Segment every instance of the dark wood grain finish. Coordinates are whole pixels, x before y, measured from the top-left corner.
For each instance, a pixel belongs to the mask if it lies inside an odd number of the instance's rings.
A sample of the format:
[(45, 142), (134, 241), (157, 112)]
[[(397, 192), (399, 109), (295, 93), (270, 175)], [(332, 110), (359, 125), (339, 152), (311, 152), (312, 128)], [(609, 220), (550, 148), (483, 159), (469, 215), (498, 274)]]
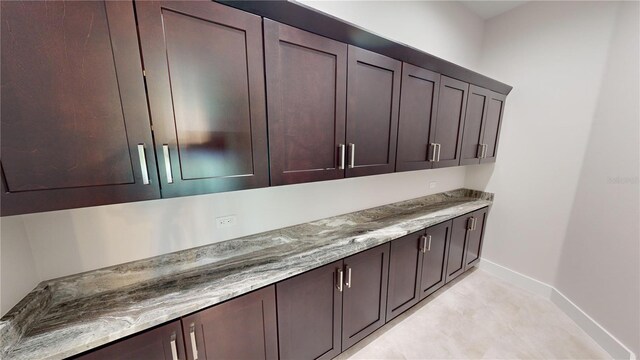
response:
[(329, 360), (341, 353), (341, 331), (342, 293), (337, 288), (337, 271), (343, 267), (343, 261), (341, 260), (281, 282), (276, 285), (277, 299), (279, 346), (280, 358), (284, 360), (313, 359)]
[(415, 304), (420, 300), (420, 277), (422, 273), (423, 259), (423, 255), (421, 251), (422, 241), (425, 231), (422, 230), (392, 241), (390, 244), (389, 267), (386, 318), (387, 322), (394, 318)]
[(278, 359), (278, 351), (275, 286), (272, 285), (188, 316), (182, 319), (182, 326), (184, 337), (187, 342), (187, 359), (195, 359), (190, 339), (192, 329), (194, 330), (198, 359), (248, 359)]
[(433, 163), (429, 161), (430, 151), (429, 141), (431, 132), (435, 129), (435, 120), (437, 112), (438, 96), (440, 81), (440, 75), (407, 63), (403, 63), (402, 74), (402, 84), (399, 119), (396, 171), (404, 171), (430, 169)]
[(468, 237), (465, 252), (465, 271), (479, 262), (481, 254), (485, 225), (488, 212), (488, 208), (483, 208), (472, 213), (471, 215), (476, 219), (476, 223), (474, 229), (468, 231)]
[(487, 112), (483, 135), (483, 142), (486, 146), (485, 157), (480, 160), (480, 163), (488, 163), (496, 161), (499, 140), (506, 97), (505, 95), (499, 94), (491, 91), (489, 101), (487, 108)]
[(420, 278), (420, 299), (424, 298), (436, 291), (445, 284), (447, 264), (447, 255), (451, 238), (452, 220), (430, 227), (426, 231), (427, 240), (431, 238), (430, 247), (427, 242), (427, 247), (422, 264), (422, 272)]
[(339, 169), (339, 147), (345, 140), (346, 83), (347, 67), (347, 45), (266, 19), (264, 25), (267, 100), (269, 117), (269, 140), (271, 184), (277, 185), (344, 178), (344, 170)]
[(431, 143), (437, 143), (441, 145), (439, 155), (439, 161), (433, 163), (433, 168), (439, 168), (459, 165), (463, 130), (469, 84), (464, 82), (443, 76), (441, 76), (438, 104), (438, 109), (435, 127), (431, 135)]
[[(333, 39), (340, 42), (352, 45), (412, 64), (450, 77), (459, 79), (508, 95), (513, 87), (490, 78), (412, 47), (392, 41), (379, 35), (374, 34), (362, 28), (322, 12), (302, 3), (289, 1), (246, 1), (222, 0), (221, 2), (265, 17), (295, 27)], [(439, 37), (446, 36), (446, 34), (420, 34), (425, 37)]]
[(465, 254), (467, 238), (467, 231), (468, 221), (471, 216), (470, 214), (452, 219), (451, 230), (451, 234), (447, 258), (447, 263), (445, 277), (445, 282), (447, 283), (463, 273), (465, 269)]
[[(159, 198), (154, 155), (132, 4), (128, 2), (25, 2), (2, 2), (1, 72), (2, 188), (2, 215), (6, 215)], [(151, 184), (144, 185), (137, 147), (139, 143), (146, 146), (146, 162)]]
[[(150, 108), (153, 120), (163, 197), (199, 194), (268, 186), (268, 162), (261, 17), (211, 2), (136, 1), (142, 51), (145, 65)], [(163, 150), (164, 145), (168, 146), (172, 182), (168, 181)]]
[(479, 164), (482, 153), (481, 144), (483, 144), (483, 131), (486, 124), (487, 109), (491, 91), (472, 85), (469, 87), (469, 94), (467, 103), (461, 152), (460, 165)]
[(173, 360), (171, 346), (171, 342), (175, 341), (178, 359), (185, 359), (185, 349), (184, 342), (181, 331), (181, 322), (178, 320), (141, 333), (105, 346), (74, 358), (78, 360)]
[(351, 177), (389, 173), (395, 170), (398, 115), (401, 75), (401, 62), (357, 47), (350, 46), (348, 52), (347, 124), (346, 144), (354, 144), (356, 148), (350, 149), (347, 163), (355, 165), (347, 167), (346, 176)]
[[(389, 243), (387, 243), (344, 259), (345, 277), (345, 286), (343, 296), (342, 335), (342, 352), (385, 324), (389, 255)], [(348, 275), (351, 270), (351, 276)]]

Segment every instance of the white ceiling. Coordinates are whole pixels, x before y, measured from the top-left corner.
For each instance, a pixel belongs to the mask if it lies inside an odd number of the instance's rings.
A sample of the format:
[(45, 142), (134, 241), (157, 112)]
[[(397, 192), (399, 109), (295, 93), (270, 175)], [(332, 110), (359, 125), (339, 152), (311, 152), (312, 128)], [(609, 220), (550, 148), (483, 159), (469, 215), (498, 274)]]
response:
[(477, 1), (459, 1), (464, 5), (473, 12), (478, 15), (484, 19), (489, 19), (496, 16), (515, 8), (527, 2), (523, 0), (517, 1), (502, 1), (498, 0), (490, 1), (479, 0)]

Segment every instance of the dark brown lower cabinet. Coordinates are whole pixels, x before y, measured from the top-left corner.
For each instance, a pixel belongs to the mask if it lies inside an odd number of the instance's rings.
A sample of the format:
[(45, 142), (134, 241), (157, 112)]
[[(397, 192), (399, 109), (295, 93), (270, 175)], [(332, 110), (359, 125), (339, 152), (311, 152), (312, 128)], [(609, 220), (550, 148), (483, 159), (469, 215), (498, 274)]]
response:
[(452, 225), (450, 244), (448, 254), (446, 277), (446, 283), (454, 279), (479, 261), (485, 222), (488, 208), (484, 208), (457, 218), (453, 220)]
[(345, 350), (385, 324), (389, 255), (389, 243), (387, 243), (344, 259), (344, 281), (342, 327), (342, 350)]
[(166, 360), (185, 359), (185, 353), (180, 321), (176, 320), (168, 324), (144, 332), (106, 346), (75, 358), (79, 360)]
[(423, 299), (437, 290), (445, 284), (445, 273), (447, 256), (447, 252), (450, 241), (452, 225), (452, 221), (449, 221), (430, 227), (426, 231), (426, 237), (423, 249), (424, 257), (422, 267), (422, 273), (420, 279), (420, 299)]
[(419, 286), (423, 259), (423, 255), (421, 250), (424, 238), (425, 231), (422, 230), (392, 241), (390, 247), (388, 285), (386, 317), (387, 317), (387, 322), (417, 303), (420, 299), (420, 295)]
[(471, 228), (468, 232), (467, 246), (465, 252), (465, 270), (466, 270), (479, 262), (481, 253), (485, 225), (488, 212), (488, 208), (483, 208), (470, 214), (472, 218)]
[(275, 286), (270, 286), (183, 318), (182, 325), (185, 340), (188, 359), (210, 360), (215, 359), (278, 359), (276, 310), (275, 299)]

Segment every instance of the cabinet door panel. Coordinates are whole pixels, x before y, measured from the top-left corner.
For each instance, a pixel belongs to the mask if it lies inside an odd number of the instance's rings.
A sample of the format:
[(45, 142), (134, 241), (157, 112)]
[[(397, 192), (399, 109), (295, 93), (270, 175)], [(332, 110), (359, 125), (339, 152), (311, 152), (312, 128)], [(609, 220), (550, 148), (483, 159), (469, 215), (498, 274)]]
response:
[(395, 240), (390, 243), (389, 268), (389, 274), (387, 298), (386, 319), (387, 322), (403, 312), (418, 302), (420, 298), (419, 286), (423, 257), (420, 251), (422, 238), (424, 231), (420, 231)]
[(439, 289), (445, 282), (447, 263), (447, 252), (451, 238), (452, 220), (447, 222), (437, 225), (431, 227), (426, 230), (426, 235), (428, 240), (427, 246), (422, 265), (422, 269), (420, 291), (420, 299), (424, 298)]
[(175, 321), (166, 325), (134, 335), (126, 339), (109, 344), (102, 348), (74, 358), (80, 360), (173, 360), (171, 342), (175, 341), (176, 354), (178, 359), (185, 359), (185, 350), (184, 343), (181, 331), (180, 321)]
[[(268, 186), (267, 142), (261, 24), (260, 17), (211, 2), (144, 2), (136, 2), (139, 20), (141, 41), (146, 70), (150, 105), (155, 126), (156, 150), (160, 158), (160, 172), (163, 183), (162, 196), (178, 196)], [(164, 145), (168, 146), (169, 159), (164, 158)], [(171, 164), (170, 169), (164, 164)]]
[(354, 167), (349, 166), (346, 173), (348, 177), (394, 172), (395, 166), (399, 99), (401, 74), (401, 62), (357, 47), (349, 46), (347, 122), (347, 144), (354, 144), (355, 148), (349, 150), (349, 164), (353, 163)]
[(429, 161), (431, 155), (429, 141), (431, 129), (435, 127), (435, 119), (437, 111), (438, 95), (440, 80), (440, 75), (403, 62), (402, 75), (402, 84), (399, 119), (396, 171), (403, 171), (425, 169), (430, 169), (433, 163)]
[[(2, 170), (3, 176), (2, 215), (159, 198), (152, 141), (132, 4), (128, 2), (17, 2), (2, 2), (1, 73)], [(138, 155), (138, 143), (146, 148), (146, 159)], [(143, 165), (147, 168), (150, 184), (144, 184)]]
[(431, 143), (436, 143), (440, 144), (439, 161), (433, 163), (433, 167), (438, 168), (459, 165), (461, 145), (469, 84), (445, 76), (441, 76), (438, 104), (438, 109), (435, 128), (431, 137)]
[(385, 321), (387, 292), (389, 243), (374, 248), (344, 259), (345, 275), (345, 285), (343, 297), (342, 336), (342, 352), (383, 325)]
[(344, 262), (340, 260), (276, 284), (278, 317), (278, 331), (280, 358), (284, 360), (289, 359), (295, 360), (302, 359), (331, 359), (341, 353), (341, 331), (342, 293), (337, 290), (337, 271), (342, 268)]
[(467, 232), (469, 233), (465, 253), (465, 270), (479, 262), (481, 253), (483, 236), (488, 212), (487, 207), (471, 214), (476, 220), (475, 227)]
[(452, 219), (450, 244), (449, 245), (445, 278), (446, 278), (445, 282), (447, 283), (463, 273), (465, 269), (465, 253), (467, 237), (467, 231), (468, 219), (472, 216), (468, 215), (467, 215)]
[(271, 185), (277, 185), (344, 178), (344, 170), (339, 168), (339, 146), (345, 142), (345, 124), (347, 45), (265, 19), (264, 24), (266, 74), (267, 80), (267, 96), (269, 116), (269, 143), (271, 174)]
[(476, 164), (480, 163), (480, 152), (479, 147), (482, 142), (483, 134), (487, 112), (487, 106), (490, 96), (490, 92), (485, 89), (471, 85), (469, 90), (464, 127), (460, 164), (463, 165)]
[(264, 288), (186, 317), (181, 320), (185, 339), (188, 339), (187, 354), (189, 359), (195, 359), (190, 338), (192, 330), (195, 336), (198, 359), (278, 359), (275, 292), (274, 285)]
[(490, 92), (490, 96), (487, 109), (486, 124), (484, 127), (483, 142), (487, 146), (485, 158), (480, 160), (481, 163), (496, 162), (498, 143), (504, 109), (504, 104), (506, 99), (505, 95), (494, 93), (496, 92)]

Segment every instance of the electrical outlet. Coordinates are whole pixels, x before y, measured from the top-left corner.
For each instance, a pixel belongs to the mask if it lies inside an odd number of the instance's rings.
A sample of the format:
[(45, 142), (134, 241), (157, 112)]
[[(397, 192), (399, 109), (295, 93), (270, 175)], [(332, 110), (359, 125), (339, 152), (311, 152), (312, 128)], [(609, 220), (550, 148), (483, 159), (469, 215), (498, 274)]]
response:
[(230, 227), (236, 225), (237, 221), (237, 217), (234, 215), (228, 215), (230, 216), (217, 217), (216, 220), (216, 224), (217, 228), (223, 228)]
[(437, 185), (437, 182), (433, 182), (433, 181), (429, 183), (429, 189), (435, 189)]

